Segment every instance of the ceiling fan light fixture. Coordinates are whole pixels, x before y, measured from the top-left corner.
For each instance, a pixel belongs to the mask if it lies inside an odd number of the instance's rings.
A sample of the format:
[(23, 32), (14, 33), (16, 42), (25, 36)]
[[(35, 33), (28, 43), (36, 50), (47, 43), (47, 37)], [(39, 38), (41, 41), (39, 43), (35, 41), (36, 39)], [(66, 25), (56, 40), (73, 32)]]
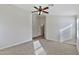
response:
[(43, 14), (43, 12), (40, 12), (40, 14)]
[(40, 15), (39, 11), (38, 14)]
[(32, 12), (32, 13), (36, 12), (40, 15), (44, 13), (48, 13), (47, 14), (49, 13), (45, 10), (49, 9), (49, 7), (46, 7), (42, 8), (42, 6), (38, 6), (40, 7), (38, 8), (34, 6), (34, 8), (37, 10)]
[(42, 15), (44, 13), (42, 12), (38, 12), (38, 15)]

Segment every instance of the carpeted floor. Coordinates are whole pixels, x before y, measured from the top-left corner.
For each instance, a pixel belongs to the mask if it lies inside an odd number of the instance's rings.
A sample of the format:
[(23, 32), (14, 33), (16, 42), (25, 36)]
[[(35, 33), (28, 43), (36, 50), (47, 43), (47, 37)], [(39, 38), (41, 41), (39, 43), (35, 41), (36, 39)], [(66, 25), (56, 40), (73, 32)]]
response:
[(34, 42), (29, 42), (25, 43), (15, 46), (1, 50), (0, 51), (0, 55), (33, 55), (34, 54), (33, 43)]
[(75, 45), (71, 45), (57, 42), (53, 41), (45, 40), (40, 40), (41, 43), (45, 50), (48, 55), (78, 55), (78, 53), (77, 49)]
[[(72, 45), (61, 43), (55, 41), (50, 41), (50, 40), (40, 39), (39, 40), (38, 39), (27, 43), (24, 43), (16, 46), (13, 46), (14, 47), (6, 48), (6, 49), (0, 50), (0, 55), (34, 55), (34, 54), (38, 54), (38, 55), (46, 55), (47, 54), (47, 55), (78, 55), (78, 52), (76, 46)], [(35, 41), (36, 43), (34, 43)], [(39, 43), (41, 43), (39, 44)], [(37, 42), (36, 41), (37, 41)], [(35, 46), (36, 46), (36, 47)], [(37, 48), (37, 49), (36, 49)], [(37, 51), (36, 51), (37, 50)]]

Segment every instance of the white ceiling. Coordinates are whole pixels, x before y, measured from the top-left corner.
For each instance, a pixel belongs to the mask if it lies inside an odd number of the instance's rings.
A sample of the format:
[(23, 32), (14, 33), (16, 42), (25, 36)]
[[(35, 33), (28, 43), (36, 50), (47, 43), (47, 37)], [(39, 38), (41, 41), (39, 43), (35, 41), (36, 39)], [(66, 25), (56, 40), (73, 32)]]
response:
[[(49, 6), (49, 14), (56, 15), (60, 15), (64, 16), (64, 15), (68, 16), (72, 16), (79, 15), (79, 4), (54, 4), (53, 8), (52, 6)], [(33, 6), (39, 6), (39, 4), (33, 5), (35, 4), (29, 4), (31, 5), (24, 4), (26, 5), (22, 4), (24, 5), (16, 5), (16, 6), (26, 10), (31, 11), (34, 9)], [(42, 4), (42, 6), (48, 6), (48, 4), (46, 5)]]
[(55, 5), (53, 6), (55, 7), (50, 7), (49, 12), (51, 13), (49, 14), (58, 15), (67, 15), (71, 16), (78, 15), (79, 13), (79, 4), (57, 4)]

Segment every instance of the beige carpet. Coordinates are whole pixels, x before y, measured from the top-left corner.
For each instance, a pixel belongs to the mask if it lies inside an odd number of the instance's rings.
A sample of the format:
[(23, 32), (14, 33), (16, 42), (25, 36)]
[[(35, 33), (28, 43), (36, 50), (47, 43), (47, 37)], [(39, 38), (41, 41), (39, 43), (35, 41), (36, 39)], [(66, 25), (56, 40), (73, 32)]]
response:
[(33, 55), (34, 54), (33, 43), (34, 42), (30, 42), (26, 43), (15, 46), (1, 50), (0, 51), (0, 55)]
[[(62, 43), (56, 42), (54, 41), (45, 40), (45, 39), (39, 39), (38, 41), (36, 40), (29, 42), (28, 43), (20, 44), (21, 45), (13, 46), (14, 47), (6, 48), (6, 49), (0, 50), (0, 55), (34, 55), (34, 54), (38, 54), (38, 55), (46, 55), (47, 54), (47, 55), (77, 55), (79, 53), (77, 52), (76, 46)], [(36, 43), (33, 42), (37, 41)], [(40, 43), (39, 45), (38, 43)], [(37, 44), (35, 45), (35, 44)], [(35, 47), (35, 46), (37, 46)]]
[(45, 50), (48, 55), (77, 55), (78, 53), (76, 46), (62, 43), (57, 42), (53, 41), (45, 40), (40, 40), (41, 43)]

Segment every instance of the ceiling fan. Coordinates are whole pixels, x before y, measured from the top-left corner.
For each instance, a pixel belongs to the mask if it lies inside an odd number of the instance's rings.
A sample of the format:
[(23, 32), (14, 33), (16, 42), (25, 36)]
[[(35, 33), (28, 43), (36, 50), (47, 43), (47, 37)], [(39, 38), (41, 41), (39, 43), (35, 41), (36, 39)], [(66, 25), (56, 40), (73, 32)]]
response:
[(33, 13), (37, 12), (40, 16), (42, 13), (47, 13), (47, 14), (49, 13), (45, 10), (49, 9), (49, 7), (46, 7), (42, 8), (42, 6), (39, 6), (39, 8), (35, 6), (33, 7), (37, 10), (36, 11), (32, 11), (32, 13)]

